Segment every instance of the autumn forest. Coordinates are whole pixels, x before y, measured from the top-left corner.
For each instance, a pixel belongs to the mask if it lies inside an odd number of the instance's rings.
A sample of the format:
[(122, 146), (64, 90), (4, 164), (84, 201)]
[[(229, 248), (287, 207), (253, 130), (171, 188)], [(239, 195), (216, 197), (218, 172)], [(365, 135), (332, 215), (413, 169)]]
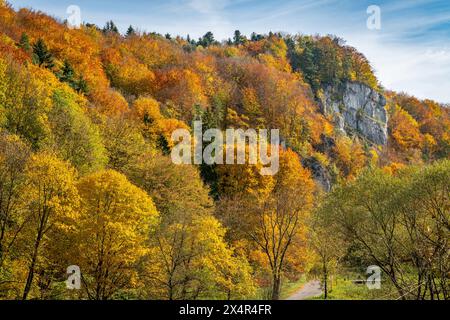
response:
[[(28, 9), (15, 10), (5, 0), (0, 0), (0, 300), (246, 300), (285, 299), (305, 281), (319, 280), (324, 294), (316, 299), (377, 299), (446, 300), (450, 298), (449, 222), (450, 140), (450, 107), (431, 100), (423, 100), (382, 87), (366, 57), (337, 36), (269, 33), (246, 36), (237, 31), (223, 42), (208, 31), (199, 39), (142, 31), (132, 26), (122, 35), (112, 20), (103, 26), (86, 23), (76, 30), (45, 13)], [(261, 165), (176, 165), (170, 157), (174, 142), (171, 138), (174, 129), (192, 130), (193, 121), (201, 119), (204, 129), (279, 129), (283, 145), (280, 149), (279, 171), (273, 176), (260, 175)], [(368, 266), (379, 266), (383, 284), (377, 291), (355, 284), (355, 279), (365, 278)], [(67, 267), (76, 265), (81, 271), (81, 288), (74, 290), (67, 289)], [(351, 97), (360, 95), (375, 106), (376, 112), (369, 116), (363, 106), (353, 113)]]

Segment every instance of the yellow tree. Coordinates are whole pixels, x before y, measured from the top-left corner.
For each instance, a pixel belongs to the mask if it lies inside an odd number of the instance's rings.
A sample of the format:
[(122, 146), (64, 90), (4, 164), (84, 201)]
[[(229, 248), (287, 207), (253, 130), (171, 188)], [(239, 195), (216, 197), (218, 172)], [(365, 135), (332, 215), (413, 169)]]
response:
[(0, 126), (3, 126), (4, 122), (6, 121), (5, 116), (6, 111), (5, 109), (6, 95), (8, 87), (8, 80), (6, 72), (7, 72), (7, 65), (6, 61), (2, 58), (0, 58)]
[(355, 178), (359, 172), (363, 169), (367, 162), (367, 158), (364, 150), (361, 144), (357, 138), (353, 140), (349, 138), (344, 136), (345, 137), (339, 137), (336, 139), (336, 143), (332, 150), (333, 157), (337, 166), (340, 170), (344, 177)]
[(152, 237), (152, 243), (151, 252), (144, 266), (144, 274), (147, 286), (147, 296), (152, 298), (173, 300), (198, 299), (241, 299), (250, 297), (254, 295), (255, 289), (251, 275), (251, 268), (246, 259), (240, 255), (236, 255), (233, 249), (229, 247), (224, 240), (225, 230), (218, 220), (211, 215), (200, 215), (191, 217), (191, 222), (186, 219), (161, 226)]
[(225, 230), (212, 214), (214, 207), (213, 203), (208, 194), (208, 190), (201, 180), (198, 170), (194, 166), (188, 165), (174, 165), (170, 158), (159, 155), (145, 155), (135, 165), (130, 167), (129, 174), (132, 180), (147, 191), (152, 197), (161, 215), (161, 223), (151, 235), (150, 240), (150, 253), (145, 260), (143, 267), (143, 275), (146, 285), (146, 298), (177, 300), (175, 299), (228, 298), (233, 299), (251, 296), (255, 292), (251, 277), (251, 269), (245, 258), (237, 254), (224, 240)]
[(144, 136), (153, 144), (163, 148), (173, 148), (173, 143), (171, 139), (172, 132), (177, 129), (188, 129), (188, 126), (183, 122), (176, 119), (167, 119), (161, 114), (159, 102), (152, 98), (148, 97), (142, 97), (135, 100), (132, 106), (130, 113), (131, 118), (136, 121)]
[(394, 147), (400, 151), (406, 152), (412, 149), (420, 149), (423, 144), (423, 139), (421, 133), (419, 129), (419, 125), (415, 119), (406, 111), (399, 106), (395, 105), (392, 111), (392, 114), (389, 123), (389, 127), (392, 140)]
[(270, 268), (272, 279), (272, 299), (277, 301), (280, 297), (281, 283), (281, 279), (286, 266), (286, 261), (291, 253), (290, 250), (292, 246), (301, 247), (306, 247), (307, 221), (314, 197), (315, 185), (310, 175), (309, 171), (303, 168), (298, 157), (293, 151), (287, 150), (280, 153), (280, 170), (274, 177), (274, 181), (272, 189), (266, 196), (259, 200), (255, 209), (256, 222), (255, 227), (250, 233), (250, 237), (259, 247), (266, 257)]
[[(25, 285), (22, 298), (27, 299), (32, 287), (36, 269), (42, 265), (46, 259), (44, 249), (55, 244), (53, 240), (60, 237), (61, 233), (69, 232), (73, 226), (75, 220), (78, 216), (79, 197), (75, 185), (76, 172), (71, 166), (49, 154), (38, 154), (30, 157), (25, 169), (25, 189), (22, 191), (23, 203), (27, 211), (26, 223), (24, 229), (24, 236), (22, 240), (26, 243), (26, 255), (28, 258), (28, 267)], [(61, 251), (67, 250), (69, 248), (61, 248)]]
[(111, 118), (105, 118), (100, 127), (108, 157), (108, 167), (118, 171), (124, 170), (129, 163), (144, 153), (148, 147), (142, 134), (138, 127), (136, 128), (135, 123), (124, 117), (113, 117)]
[(280, 170), (275, 176), (261, 176), (257, 166), (244, 165), (218, 166), (218, 189), (221, 197), (217, 210), (217, 214), (229, 230), (227, 235), (236, 246), (240, 246), (249, 255), (256, 266), (260, 267), (263, 278), (261, 282), (265, 281), (268, 273), (272, 284), (272, 299), (279, 299), (282, 276), (287, 274), (287, 269), (294, 270), (297, 274), (304, 270), (310, 256), (307, 246), (307, 220), (312, 203), (315, 185), (308, 171), (302, 167), (298, 156), (291, 150), (284, 151), (280, 149)]
[(20, 195), (24, 180), (23, 170), (30, 154), (28, 147), (21, 141), (19, 137), (5, 133), (0, 131), (0, 278), (2, 277), (3, 265), (5, 260), (8, 256), (11, 247), (13, 246), (18, 234), (22, 228), (23, 224), (19, 222), (20, 218)]
[(80, 239), (78, 241), (78, 248), (79, 265), (83, 274), (83, 282), (89, 299), (104, 300), (111, 298), (114, 294), (123, 289), (132, 289), (136, 284), (137, 276), (135, 265), (147, 252), (146, 244), (151, 229), (155, 227), (158, 222), (158, 213), (151, 198), (142, 190), (130, 183), (125, 176), (112, 170), (106, 170), (91, 175), (81, 179), (77, 185), (81, 197), (82, 209), (82, 214), (79, 220)]

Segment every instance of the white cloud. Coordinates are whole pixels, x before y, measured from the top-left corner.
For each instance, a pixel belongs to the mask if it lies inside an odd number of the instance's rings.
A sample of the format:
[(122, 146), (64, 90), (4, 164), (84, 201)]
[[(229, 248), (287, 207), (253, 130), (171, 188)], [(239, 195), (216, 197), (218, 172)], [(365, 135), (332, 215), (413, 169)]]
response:
[(188, 29), (195, 33), (193, 34), (202, 35), (208, 31), (213, 31), (217, 39), (218, 40), (222, 40), (225, 36), (229, 36), (234, 29), (231, 23), (227, 17), (226, 7), (231, 4), (231, 0), (186, 0), (187, 7), (196, 13), (195, 17), (191, 19)]
[(398, 44), (387, 42), (375, 36), (349, 36), (349, 43), (365, 54), (375, 69), (377, 75), (383, 86), (390, 90), (403, 91), (422, 99), (429, 98), (445, 103), (450, 103), (450, 47), (427, 46), (411, 43), (404, 43)]
[(193, 9), (203, 14), (218, 14), (222, 10), (229, 4), (229, 0), (188, 0), (188, 5)]

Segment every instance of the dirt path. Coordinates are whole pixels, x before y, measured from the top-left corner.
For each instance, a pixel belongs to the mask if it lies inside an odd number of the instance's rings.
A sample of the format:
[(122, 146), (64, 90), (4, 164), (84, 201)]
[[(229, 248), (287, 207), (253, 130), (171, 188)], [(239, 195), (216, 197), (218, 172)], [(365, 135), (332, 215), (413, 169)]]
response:
[(307, 283), (299, 290), (286, 300), (304, 300), (315, 297), (320, 296), (322, 293), (321, 285), (320, 281), (312, 281)]

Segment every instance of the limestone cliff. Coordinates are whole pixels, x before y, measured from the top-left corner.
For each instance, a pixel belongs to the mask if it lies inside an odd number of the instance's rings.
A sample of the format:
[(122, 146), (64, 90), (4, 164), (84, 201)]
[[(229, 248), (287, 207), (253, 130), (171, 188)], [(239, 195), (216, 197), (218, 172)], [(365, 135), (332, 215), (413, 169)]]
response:
[(319, 98), (321, 107), (324, 114), (332, 116), (337, 127), (344, 132), (348, 134), (356, 134), (377, 145), (386, 145), (388, 138), (387, 126), (388, 118), (385, 107), (386, 103), (385, 97), (376, 91), (364, 84), (355, 82), (348, 82), (338, 88), (330, 86), (324, 89), (322, 94)]

